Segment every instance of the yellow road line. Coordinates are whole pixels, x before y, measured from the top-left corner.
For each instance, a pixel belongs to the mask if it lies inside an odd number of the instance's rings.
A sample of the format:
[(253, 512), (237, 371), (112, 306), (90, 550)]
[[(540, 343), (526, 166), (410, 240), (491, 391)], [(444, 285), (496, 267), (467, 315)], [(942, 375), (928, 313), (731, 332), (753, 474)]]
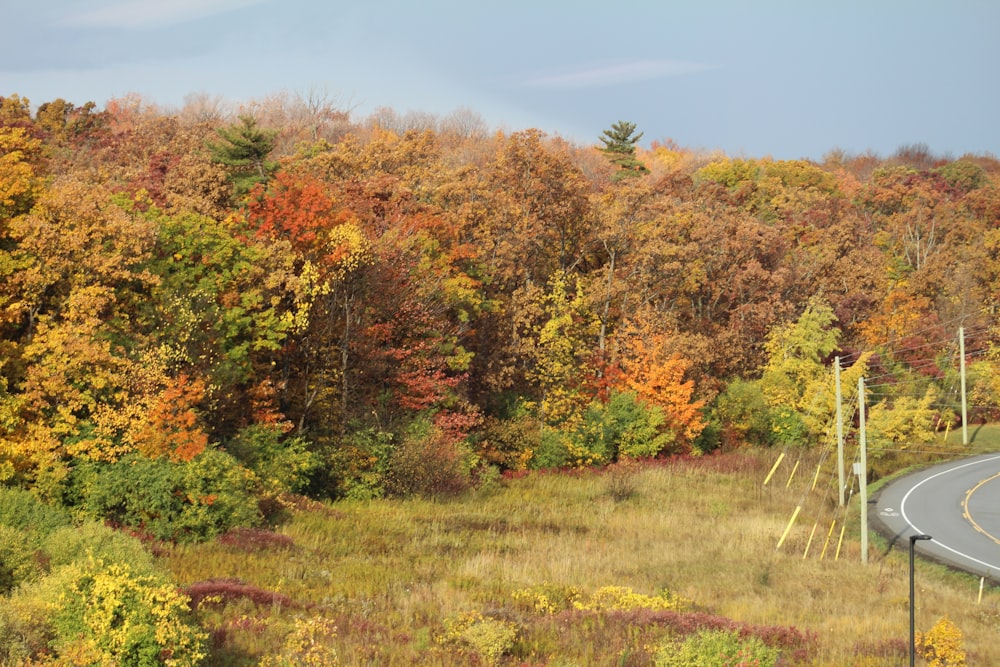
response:
[(987, 483), (995, 479), (1000, 478), (1000, 472), (992, 477), (983, 480), (967, 492), (962, 504), (963, 511), (963, 515), (970, 524), (979, 532), (998, 544), (1000, 544), (1000, 539), (989, 533), (978, 524), (972, 517), (968, 508), (968, 504), (971, 497), (977, 490)]

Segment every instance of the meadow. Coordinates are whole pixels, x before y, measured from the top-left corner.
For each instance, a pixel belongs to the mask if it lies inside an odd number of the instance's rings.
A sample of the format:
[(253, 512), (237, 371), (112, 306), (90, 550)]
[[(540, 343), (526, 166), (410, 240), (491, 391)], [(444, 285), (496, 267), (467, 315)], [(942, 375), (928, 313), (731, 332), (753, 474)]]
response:
[[(653, 665), (658, 648), (700, 629), (730, 629), (781, 650), (780, 665), (900, 665), (908, 658), (908, 556), (872, 536), (868, 565), (861, 563), (856, 495), (845, 513), (838, 508), (830, 455), (792, 450), (766, 483), (779, 451), (749, 450), (725, 454), (618, 465), (599, 470), (536, 473), (489, 480), (474, 492), (448, 499), (376, 500), (289, 508), (286, 521), (272, 531), (236, 531), (214, 542), (160, 547), (158, 560), (190, 594), (201, 625), (211, 632), (211, 665), (251, 665), (268, 655), (298, 656), (300, 664), (385, 665)], [(916, 628), (924, 632), (945, 616), (959, 628), (970, 665), (1000, 665), (1000, 591), (987, 583), (980, 600), (979, 580), (923, 561), (916, 568)], [(778, 544), (797, 505), (803, 508), (779, 549)], [(985, 431), (974, 448), (992, 447)]]

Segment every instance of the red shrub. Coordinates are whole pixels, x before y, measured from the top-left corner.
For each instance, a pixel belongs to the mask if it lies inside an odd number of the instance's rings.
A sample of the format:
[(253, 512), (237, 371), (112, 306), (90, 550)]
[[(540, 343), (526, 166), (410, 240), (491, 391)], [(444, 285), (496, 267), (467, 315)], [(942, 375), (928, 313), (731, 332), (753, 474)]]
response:
[(184, 593), (191, 599), (191, 607), (195, 608), (204, 600), (218, 598), (222, 603), (242, 599), (246, 599), (258, 606), (276, 606), (294, 608), (300, 607), (292, 599), (282, 594), (252, 586), (237, 578), (218, 578), (193, 583), (184, 589)]

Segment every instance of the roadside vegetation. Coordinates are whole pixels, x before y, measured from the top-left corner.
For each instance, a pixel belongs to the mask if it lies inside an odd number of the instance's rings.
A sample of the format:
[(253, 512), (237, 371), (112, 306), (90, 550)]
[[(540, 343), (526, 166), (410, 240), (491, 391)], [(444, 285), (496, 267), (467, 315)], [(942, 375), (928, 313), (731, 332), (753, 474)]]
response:
[[(712, 662), (669, 662), (679, 646), (708, 631), (720, 643), (729, 632), (748, 645), (762, 645), (783, 665), (899, 666), (907, 658), (908, 574), (906, 555), (873, 540), (869, 565), (860, 563), (856, 503), (839, 557), (832, 546), (822, 559), (817, 546), (803, 559), (811, 522), (800, 522), (780, 551), (775, 546), (796, 504), (808, 493), (811, 511), (835, 514), (836, 499), (809, 490), (811, 475), (788, 477), (792, 464), (781, 466), (781, 481), (762, 485), (777, 452), (757, 450), (645, 464), (621, 464), (597, 471), (537, 473), (497, 481), (472, 494), (448, 500), (364, 501), (296, 512), (274, 535), (243, 534), (207, 543), (166, 548), (159, 561), (181, 585), (201, 591), (195, 612), (214, 640), (213, 664), (250, 665), (260, 655), (273, 654), (304, 623), (326, 624), (325, 645), (342, 665), (396, 664), (447, 665), (708, 665)], [(978, 581), (922, 561), (917, 571), (917, 629), (926, 633), (944, 616), (954, 623), (971, 666), (1000, 662), (1000, 591), (989, 585), (978, 604)], [(819, 461), (808, 455), (801, 467), (812, 467)]]

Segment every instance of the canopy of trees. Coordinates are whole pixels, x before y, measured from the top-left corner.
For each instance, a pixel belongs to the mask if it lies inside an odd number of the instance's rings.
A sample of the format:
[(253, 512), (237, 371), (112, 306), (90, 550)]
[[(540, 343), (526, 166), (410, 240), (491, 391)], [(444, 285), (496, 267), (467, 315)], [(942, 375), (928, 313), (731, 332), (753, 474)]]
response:
[(30, 488), (43, 498), (146, 528), (159, 524), (153, 514), (121, 510), (147, 501), (98, 482), (136, 471), (174, 487), (175, 511), (214, 517), (184, 528), (181, 537), (209, 536), (237, 518), (220, 499), (220, 484), (261, 500), (295, 492), (326, 498), (450, 492), (491, 471), (607, 463), (623, 458), (699, 453), (746, 443), (824, 445), (829, 433), (833, 357), (853, 376), (875, 374), (873, 422), (886, 426), (872, 441), (887, 451), (956, 420), (955, 338), (959, 325), (967, 330), (976, 415), (990, 415), (1000, 406), (993, 344), (1000, 291), (1000, 162), (988, 155), (941, 159), (908, 148), (889, 158), (832, 154), (822, 162), (737, 159), (664, 145), (640, 150), (634, 124), (619, 121), (593, 146), (575, 146), (533, 130), (490, 135), (471, 116), (411, 124), (386, 111), (361, 124), (331, 110), (266, 101), (233, 114), (190, 107), (168, 114), (136, 97), (114, 100), (104, 109), (56, 100), (37, 107), (14, 95), (0, 103), (0, 484)]

